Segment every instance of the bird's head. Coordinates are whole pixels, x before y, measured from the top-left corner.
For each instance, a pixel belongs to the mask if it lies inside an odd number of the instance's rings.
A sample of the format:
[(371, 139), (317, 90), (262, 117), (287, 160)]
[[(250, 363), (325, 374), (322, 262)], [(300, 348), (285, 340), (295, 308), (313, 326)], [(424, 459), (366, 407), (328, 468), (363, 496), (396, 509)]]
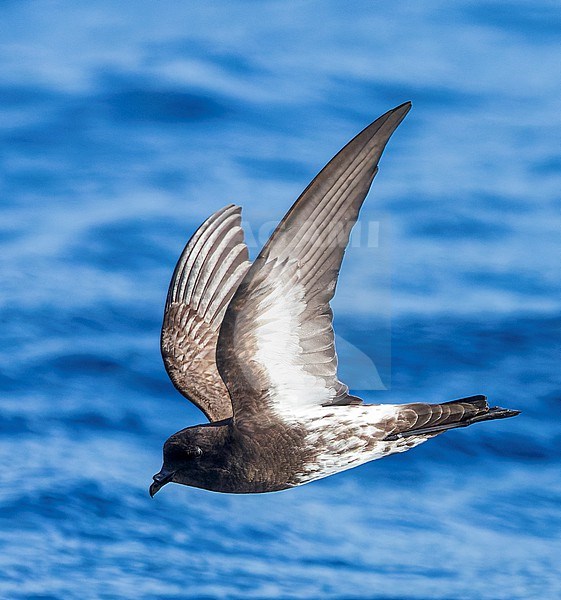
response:
[(177, 433), (172, 436), (165, 442), (163, 450), (163, 465), (160, 471), (153, 476), (153, 482), (148, 490), (152, 498), (165, 484), (175, 481), (182, 483), (182, 474), (193, 469), (197, 461), (203, 454), (202, 442), (196, 428), (188, 428)]

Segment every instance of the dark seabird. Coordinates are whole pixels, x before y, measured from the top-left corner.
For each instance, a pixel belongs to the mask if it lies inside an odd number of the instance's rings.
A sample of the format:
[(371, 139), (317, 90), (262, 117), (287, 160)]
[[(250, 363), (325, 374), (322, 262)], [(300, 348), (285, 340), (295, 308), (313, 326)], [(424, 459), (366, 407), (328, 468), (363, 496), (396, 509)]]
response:
[(290, 209), (256, 259), (251, 265), (241, 226), (241, 208), (231, 205), (216, 212), (197, 230), (185, 248), (174, 271), (167, 298), (160, 344), (166, 369), (176, 388), (205, 413), (210, 423), (182, 429), (165, 441), (163, 466), (149, 489), (152, 496), (166, 483), (172, 482), (219, 492), (240, 493), (271, 492), (297, 486), (415, 446), (450, 429), (467, 426), (477, 422), (514, 416), (520, 411), (488, 406), (485, 396), (479, 395), (439, 404), (415, 403), (401, 405), (363, 404), (337, 376), (337, 362), (330, 304), (350, 232), (378, 169), (377, 164), (389, 138), (411, 108), (409, 101), (383, 115), (349, 142), (314, 179)]

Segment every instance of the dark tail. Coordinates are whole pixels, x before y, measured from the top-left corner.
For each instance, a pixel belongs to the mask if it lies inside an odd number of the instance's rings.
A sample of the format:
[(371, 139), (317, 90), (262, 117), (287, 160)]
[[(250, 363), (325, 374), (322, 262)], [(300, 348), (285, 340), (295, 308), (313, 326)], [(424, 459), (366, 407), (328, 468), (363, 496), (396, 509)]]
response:
[(410, 404), (402, 406), (403, 410), (399, 415), (397, 431), (384, 439), (390, 441), (411, 436), (426, 435), (436, 435), (450, 429), (465, 427), (478, 422), (512, 417), (518, 415), (520, 411), (507, 409), (499, 407), (489, 407), (485, 396), (478, 395), (440, 404)]

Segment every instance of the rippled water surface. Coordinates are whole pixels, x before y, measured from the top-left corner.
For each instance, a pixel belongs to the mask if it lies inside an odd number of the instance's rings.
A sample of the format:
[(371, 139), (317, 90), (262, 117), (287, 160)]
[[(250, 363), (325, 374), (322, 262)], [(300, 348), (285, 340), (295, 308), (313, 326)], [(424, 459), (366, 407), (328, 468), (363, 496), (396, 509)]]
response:
[[(561, 15), (556, 2), (317, 2), (20, 2), (0, 3), (0, 203), (0, 370), (1, 402), (0, 425), (0, 597), (8, 599), (217, 598), (521, 599), (561, 597), (561, 371), (561, 198), (561, 73), (559, 66)], [(334, 307), (344, 377), (371, 402), (439, 401), (485, 392), (493, 403), (523, 410), (521, 417), (453, 432), (416, 449), (292, 491), (260, 496), (220, 495), (169, 485), (152, 501), (146, 490), (160, 463), (162, 442), (174, 431), (202, 420), (203, 416), (172, 389), (159, 358), (159, 327), (167, 284), (182, 245), (205, 217), (228, 202), (241, 202), (252, 255), (309, 180), (346, 141), (382, 112), (409, 99), (414, 108), (390, 143), (345, 262)]]

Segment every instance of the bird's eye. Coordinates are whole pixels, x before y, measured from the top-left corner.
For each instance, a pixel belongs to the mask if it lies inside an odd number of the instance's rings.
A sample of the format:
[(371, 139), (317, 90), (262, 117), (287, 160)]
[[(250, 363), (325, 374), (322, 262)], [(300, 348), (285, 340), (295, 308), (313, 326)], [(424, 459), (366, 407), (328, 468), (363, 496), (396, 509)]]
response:
[(193, 458), (200, 457), (203, 453), (202, 449), (199, 447), (195, 447), (191, 453)]

